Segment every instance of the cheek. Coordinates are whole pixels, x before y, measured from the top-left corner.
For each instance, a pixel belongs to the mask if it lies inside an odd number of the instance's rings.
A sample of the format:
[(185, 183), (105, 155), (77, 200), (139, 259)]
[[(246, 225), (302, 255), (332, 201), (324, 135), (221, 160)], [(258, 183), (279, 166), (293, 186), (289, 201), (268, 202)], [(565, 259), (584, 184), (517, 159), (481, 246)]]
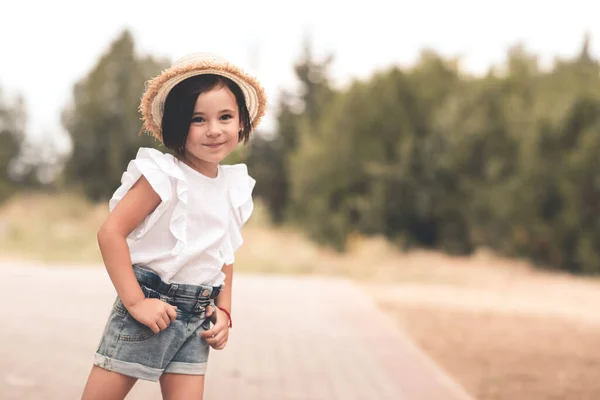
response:
[(230, 127), (232, 128), (227, 129), (226, 133), (228, 138), (228, 139), (232, 140), (231, 139), (237, 140), (239, 134), (237, 129), (234, 127)]
[(201, 132), (197, 129), (191, 128), (189, 129), (187, 137), (186, 142), (192, 142), (197, 141), (201, 136)]

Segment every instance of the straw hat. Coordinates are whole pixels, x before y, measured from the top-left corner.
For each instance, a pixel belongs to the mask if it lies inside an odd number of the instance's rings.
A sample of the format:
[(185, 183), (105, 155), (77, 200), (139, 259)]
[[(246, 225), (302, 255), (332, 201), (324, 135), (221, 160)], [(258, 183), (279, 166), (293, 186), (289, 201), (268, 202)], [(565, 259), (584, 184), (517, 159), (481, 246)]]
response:
[(140, 107), (143, 123), (142, 130), (151, 134), (162, 143), (162, 136), (161, 123), (164, 110), (164, 105), (168, 94), (173, 87), (182, 81), (193, 76), (205, 74), (214, 74), (223, 76), (230, 79), (240, 87), (244, 95), (250, 118), (253, 127), (257, 127), (264, 115), (266, 106), (266, 95), (264, 89), (257, 80), (226, 60), (216, 55), (208, 53), (194, 53), (178, 59), (171, 67), (147, 82), (146, 90), (142, 97)]

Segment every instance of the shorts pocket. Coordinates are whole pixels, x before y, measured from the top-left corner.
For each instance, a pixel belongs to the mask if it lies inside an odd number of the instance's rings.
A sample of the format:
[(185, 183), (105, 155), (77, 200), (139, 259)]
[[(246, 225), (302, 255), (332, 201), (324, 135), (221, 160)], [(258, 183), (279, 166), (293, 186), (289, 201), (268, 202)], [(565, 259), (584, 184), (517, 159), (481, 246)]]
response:
[(127, 310), (121, 301), (119, 297), (117, 297), (113, 305), (113, 307), (112, 312), (117, 315), (123, 317), (129, 312)]
[(127, 342), (139, 342), (147, 340), (151, 338), (155, 335), (153, 331), (150, 328), (139, 322), (132, 317), (131, 314), (127, 313), (124, 318), (123, 326), (119, 335), (119, 340)]

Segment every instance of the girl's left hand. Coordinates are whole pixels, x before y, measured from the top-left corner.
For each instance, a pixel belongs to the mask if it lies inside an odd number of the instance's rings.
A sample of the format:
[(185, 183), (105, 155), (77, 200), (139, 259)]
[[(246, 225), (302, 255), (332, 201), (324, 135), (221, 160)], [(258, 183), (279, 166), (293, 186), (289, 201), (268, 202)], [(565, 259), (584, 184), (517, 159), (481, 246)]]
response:
[(206, 317), (214, 321), (213, 313), (216, 312), (216, 321), (211, 329), (200, 333), (200, 334), (213, 349), (218, 350), (222, 349), (227, 345), (229, 330), (229, 319), (228, 315), (217, 307), (208, 306), (207, 308)]

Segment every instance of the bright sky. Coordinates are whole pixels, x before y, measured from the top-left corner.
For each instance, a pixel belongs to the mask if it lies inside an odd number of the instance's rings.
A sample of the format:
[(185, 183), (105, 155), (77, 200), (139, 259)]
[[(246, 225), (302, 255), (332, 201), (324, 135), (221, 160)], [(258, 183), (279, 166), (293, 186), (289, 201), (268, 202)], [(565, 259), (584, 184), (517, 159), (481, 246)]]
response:
[[(60, 112), (69, 101), (73, 84), (86, 75), (123, 28), (129, 28), (134, 35), (138, 51), (175, 59), (189, 52), (202, 51), (215, 52), (241, 64), (261, 79), (271, 99), (275, 99), (280, 89), (294, 87), (293, 63), (300, 53), (304, 34), (310, 32), (317, 56), (332, 51), (336, 56), (331, 73), (336, 83), (342, 84), (356, 77), (363, 78), (392, 64), (411, 65), (422, 48), (429, 47), (446, 56), (462, 56), (464, 69), (477, 73), (485, 72), (490, 65), (503, 62), (508, 47), (522, 41), (528, 50), (540, 55), (542, 62), (549, 63), (555, 56), (570, 57), (579, 52), (585, 31), (592, 35), (591, 54), (600, 59), (600, 0), (507, 0), (499, 1), (463, 0), (420, 0), (416, 1), (382, 0), (361, 1), (352, 6), (349, 1), (331, 0), (278, 1), (260, 0), (197, 1), (106, 0), (93, 2), (60, 0), (46, 1), (21, 0), (0, 2), (0, 86), (10, 94), (21, 93), (25, 98), (28, 114), (28, 131), (33, 135), (61, 133)], [(267, 115), (266, 128), (273, 127), (272, 112)], [(249, 55), (256, 50), (259, 56), (254, 62)]]

